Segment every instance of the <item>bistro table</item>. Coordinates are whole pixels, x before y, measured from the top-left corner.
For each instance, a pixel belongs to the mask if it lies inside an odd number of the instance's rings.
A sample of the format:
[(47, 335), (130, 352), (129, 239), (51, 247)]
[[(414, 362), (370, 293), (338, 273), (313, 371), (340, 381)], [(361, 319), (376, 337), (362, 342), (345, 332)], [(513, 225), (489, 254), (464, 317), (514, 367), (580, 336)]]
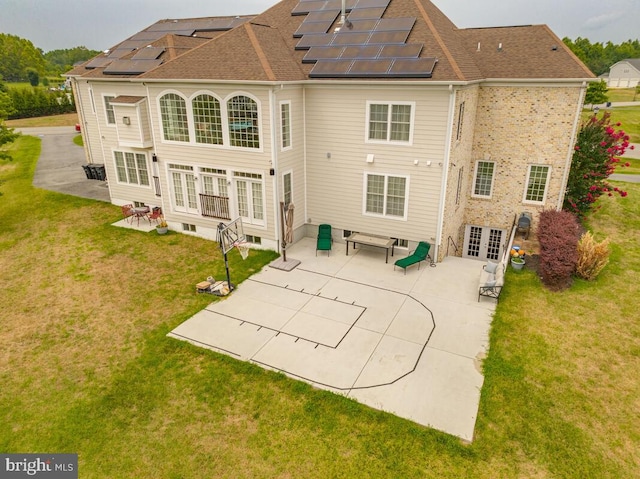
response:
[(348, 257), (349, 251), (349, 242), (353, 243), (353, 248), (355, 249), (357, 244), (377, 247), (386, 249), (386, 257), (385, 262), (388, 263), (389, 249), (391, 249), (391, 255), (393, 258), (396, 239), (382, 236), (373, 235), (358, 233), (352, 233), (346, 240), (346, 254)]
[(147, 219), (150, 223), (150, 219), (148, 217), (149, 211), (150, 213), (150, 208), (147, 206), (138, 206), (140, 207), (135, 207), (131, 209), (132, 215), (132, 220), (133, 222), (133, 218), (137, 218), (137, 223), (139, 226), (139, 222), (141, 217)]

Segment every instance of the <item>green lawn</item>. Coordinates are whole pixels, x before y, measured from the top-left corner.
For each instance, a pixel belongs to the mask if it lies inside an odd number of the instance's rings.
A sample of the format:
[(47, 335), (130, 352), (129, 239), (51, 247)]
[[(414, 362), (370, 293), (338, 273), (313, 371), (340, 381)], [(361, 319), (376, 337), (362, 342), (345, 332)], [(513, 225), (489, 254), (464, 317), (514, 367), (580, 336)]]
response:
[[(630, 141), (633, 143), (640, 143), (640, 106), (635, 106), (633, 107), (618, 107), (607, 110), (611, 113), (611, 123), (615, 125), (615, 123), (620, 122), (621, 126), (615, 128), (619, 128), (625, 131), (630, 137)], [(586, 108), (582, 113), (582, 121), (585, 121), (593, 115), (592, 111)], [(598, 115), (602, 115), (601, 111)]]
[[(216, 243), (185, 235), (144, 233), (109, 226), (121, 216), (117, 206), (34, 189), (31, 181), (40, 146), (38, 138), (20, 137), (11, 162), (0, 162), (0, 311), (0, 452), (78, 452), (81, 478), (481, 478), (640, 478), (640, 381), (640, 324), (637, 320), (637, 299), (640, 294), (640, 250), (637, 233), (640, 228), (640, 185), (627, 185), (628, 198), (606, 197), (589, 223), (598, 238), (612, 238), (612, 261), (593, 284), (578, 280), (568, 292), (551, 293), (542, 288), (536, 274), (526, 270), (520, 274), (509, 271), (492, 328), (475, 441), (469, 445), (447, 435), (252, 365), (166, 337), (166, 333), (208, 304), (214, 297), (194, 293), (194, 285), (208, 275), (223, 276), (223, 266)], [(231, 256), (232, 279), (240, 282), (274, 257), (274, 253), (253, 251), (244, 263), (234, 251)]]
[(635, 92), (635, 88), (624, 88), (620, 89), (616, 88), (609, 88), (607, 92), (608, 101), (615, 102), (621, 102), (640, 101), (640, 95)]

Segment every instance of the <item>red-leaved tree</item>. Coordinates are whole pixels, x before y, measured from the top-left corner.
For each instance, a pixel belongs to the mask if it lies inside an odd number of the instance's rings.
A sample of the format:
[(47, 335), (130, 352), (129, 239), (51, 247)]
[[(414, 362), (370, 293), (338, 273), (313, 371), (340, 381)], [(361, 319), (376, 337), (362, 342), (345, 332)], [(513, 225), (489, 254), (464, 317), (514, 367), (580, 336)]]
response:
[(628, 148), (633, 149), (629, 144), (629, 137), (622, 129), (617, 129), (621, 124), (610, 125), (610, 112), (605, 112), (599, 120), (596, 114), (583, 124), (578, 134), (567, 184), (563, 209), (574, 213), (580, 217), (584, 217), (593, 207), (597, 199), (604, 194), (611, 196), (616, 193), (623, 197), (627, 196), (627, 192), (612, 186), (608, 183), (607, 178), (613, 173), (617, 165), (629, 166), (629, 163), (621, 163), (620, 158)]

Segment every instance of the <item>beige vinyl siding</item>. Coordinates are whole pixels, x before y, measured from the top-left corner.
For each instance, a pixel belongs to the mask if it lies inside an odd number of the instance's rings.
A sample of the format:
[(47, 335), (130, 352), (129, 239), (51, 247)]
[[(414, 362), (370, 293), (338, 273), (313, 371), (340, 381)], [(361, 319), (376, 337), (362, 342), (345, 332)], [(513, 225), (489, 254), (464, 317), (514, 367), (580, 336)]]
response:
[[(330, 223), (337, 228), (404, 238), (414, 241), (435, 238), (436, 232), (442, 169), (440, 165), (444, 160), (449, 94), (446, 89), (432, 89), (428, 87), (404, 88), (401, 92), (395, 87), (369, 87), (360, 85), (352, 87), (309, 87), (306, 93), (308, 215), (312, 224)], [(372, 144), (365, 141), (368, 125), (367, 102), (415, 102), (413, 142), (410, 146), (391, 144)], [(366, 172), (374, 174), (408, 176), (408, 190), (407, 221), (363, 215), (363, 191)], [(374, 154), (374, 163), (367, 163), (367, 154)]]
[[(292, 86), (276, 92), (276, 111), (278, 124), (276, 136), (278, 172), (277, 176), (280, 183), (278, 203), (283, 199), (282, 174), (288, 171), (292, 171), (292, 181), (294, 212), (294, 230), (302, 228), (305, 223), (305, 199), (304, 154), (304, 132), (303, 91), (301, 86)], [(291, 127), (291, 148), (284, 151), (280, 150), (281, 141), (279, 107), (281, 101), (290, 101)]]

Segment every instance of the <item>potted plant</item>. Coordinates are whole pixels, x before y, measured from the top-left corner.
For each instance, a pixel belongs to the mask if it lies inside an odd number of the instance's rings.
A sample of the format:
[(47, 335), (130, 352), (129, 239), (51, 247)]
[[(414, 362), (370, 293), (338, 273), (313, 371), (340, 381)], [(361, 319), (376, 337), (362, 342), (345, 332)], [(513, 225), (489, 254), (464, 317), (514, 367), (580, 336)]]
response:
[(519, 248), (515, 248), (511, 250), (511, 264), (514, 270), (520, 270), (524, 268), (525, 262), (525, 252)]
[(156, 231), (160, 234), (162, 235), (167, 233), (168, 231), (168, 225), (163, 217), (161, 218), (160, 218), (159, 222), (156, 227)]

